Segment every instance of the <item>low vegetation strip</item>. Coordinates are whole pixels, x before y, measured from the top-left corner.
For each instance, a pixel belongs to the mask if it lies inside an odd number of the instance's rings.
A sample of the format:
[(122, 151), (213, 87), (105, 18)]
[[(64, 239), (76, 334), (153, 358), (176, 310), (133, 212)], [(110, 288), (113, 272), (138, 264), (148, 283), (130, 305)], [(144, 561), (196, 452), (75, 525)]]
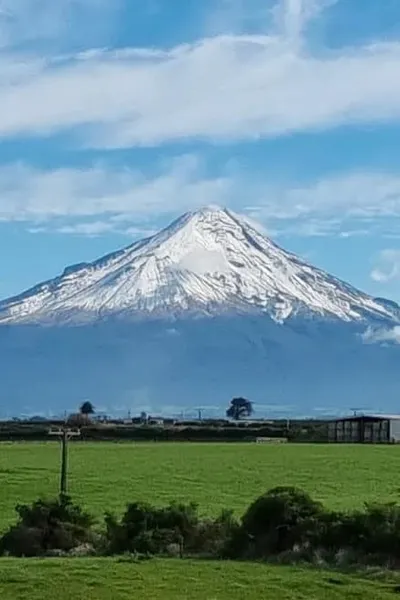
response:
[(50, 501), (39, 500), (30, 505), (17, 505), (18, 520), (0, 539), (0, 555), (21, 557), (129, 555), (137, 560), (145, 560), (151, 557), (198, 558), (204, 559), (277, 562), (281, 564), (303, 564), (339, 568), (356, 568), (374, 566), (396, 570), (400, 568), (400, 503), (366, 505), (362, 510), (346, 512), (330, 510), (301, 490), (293, 487), (279, 487), (270, 490), (252, 502), (239, 520), (235, 518), (233, 511), (226, 509), (214, 518), (201, 517), (196, 504), (172, 503), (162, 508), (141, 502), (131, 502), (120, 519), (107, 511), (103, 525), (96, 529), (93, 517), (65, 495)]
[[(111, 423), (93, 423), (86, 420), (82, 423), (82, 415), (78, 414), (76, 418), (72, 415), (70, 425), (80, 427), (82, 439), (89, 441), (136, 441), (183, 442), (187, 441), (198, 442), (255, 442), (259, 437), (297, 442), (328, 442), (328, 427), (327, 422), (292, 422), (289, 430), (286, 421), (262, 422), (245, 422), (241, 421), (224, 423), (212, 422), (205, 422), (156, 423), (152, 425)], [(42, 421), (37, 423), (25, 422), (0, 422), (0, 441), (47, 441), (49, 427), (62, 425), (63, 422)]]

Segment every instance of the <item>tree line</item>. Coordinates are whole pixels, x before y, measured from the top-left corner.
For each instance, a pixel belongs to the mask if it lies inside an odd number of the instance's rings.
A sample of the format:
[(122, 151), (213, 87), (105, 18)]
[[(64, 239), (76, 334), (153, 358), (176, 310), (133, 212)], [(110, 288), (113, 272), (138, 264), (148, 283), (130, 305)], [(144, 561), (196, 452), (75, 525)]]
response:
[[(251, 416), (254, 412), (253, 403), (249, 400), (243, 397), (234, 397), (231, 401), (229, 406), (226, 411), (227, 418), (237, 421)], [(68, 421), (72, 424), (78, 425), (87, 423), (92, 415), (96, 413), (94, 405), (89, 401), (85, 401), (81, 405), (78, 413), (75, 413), (69, 416)], [(140, 419), (143, 424), (147, 423), (148, 417), (146, 413), (142, 411)]]
[(168, 419), (163, 423), (152, 419), (144, 412), (131, 422), (102, 422), (94, 419), (95, 408), (90, 401), (84, 401), (77, 412), (68, 415), (64, 420), (49, 420), (37, 417), (33, 420), (0, 422), (0, 441), (43, 441), (48, 439), (49, 426), (67, 426), (79, 430), (81, 434), (80, 439), (88, 441), (113, 441), (120, 440), (151, 441), (185, 441), (224, 442), (253, 441), (257, 438), (284, 438), (289, 441), (304, 442), (328, 442), (328, 433), (327, 422), (314, 420), (294, 420), (289, 423), (286, 419), (267, 421), (248, 420), (254, 413), (253, 403), (245, 398), (237, 397), (232, 399), (226, 411), (227, 419), (211, 419), (176, 421)]

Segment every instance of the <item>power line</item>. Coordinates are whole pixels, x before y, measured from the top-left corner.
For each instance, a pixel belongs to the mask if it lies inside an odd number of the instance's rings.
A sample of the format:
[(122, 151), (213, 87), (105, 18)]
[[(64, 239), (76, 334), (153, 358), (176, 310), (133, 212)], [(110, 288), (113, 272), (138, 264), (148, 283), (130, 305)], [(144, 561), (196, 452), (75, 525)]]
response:
[(71, 438), (76, 437), (81, 435), (81, 431), (71, 429), (64, 425), (63, 427), (53, 430), (49, 430), (49, 435), (56, 436), (60, 439), (61, 445), (61, 452), (60, 475), (60, 500), (66, 499), (67, 491), (68, 460), (68, 443)]

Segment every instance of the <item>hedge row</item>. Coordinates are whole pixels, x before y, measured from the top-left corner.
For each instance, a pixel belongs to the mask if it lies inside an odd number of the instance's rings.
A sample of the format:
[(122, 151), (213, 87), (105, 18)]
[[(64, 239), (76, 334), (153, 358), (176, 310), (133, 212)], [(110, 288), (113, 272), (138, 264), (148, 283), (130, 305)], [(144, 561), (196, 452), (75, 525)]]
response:
[[(185, 427), (175, 426), (164, 427), (160, 426), (124, 426), (94, 425), (81, 427), (81, 440), (94, 441), (114, 441), (119, 440), (148, 441), (203, 441), (207, 442), (218, 441), (254, 441), (257, 437), (274, 438), (286, 438), (292, 441), (326, 441), (326, 427), (321, 426), (316, 429), (304, 430), (295, 428), (288, 430), (284, 427), (266, 426), (262, 427), (210, 426), (189, 426)], [(49, 441), (49, 425), (42, 424), (38, 425), (23, 424), (19, 425), (0, 426), (0, 441)]]
[(218, 517), (211, 519), (200, 517), (197, 505), (173, 503), (165, 507), (155, 507), (148, 503), (136, 502), (129, 504), (121, 519), (107, 512), (102, 527), (95, 527), (95, 520), (67, 497), (49, 501), (40, 500), (29, 506), (17, 506), (19, 521), (0, 538), (0, 554), (17, 556), (92, 555), (113, 555), (128, 554), (138, 557), (165, 556), (211, 558), (217, 559), (278, 561), (290, 564), (302, 562), (334, 567), (370, 565), (392, 568), (400, 568), (400, 504), (368, 505), (362, 510), (347, 513), (330, 511), (303, 491), (292, 487), (279, 487), (271, 490), (254, 501), (238, 521), (231, 510), (224, 510)]

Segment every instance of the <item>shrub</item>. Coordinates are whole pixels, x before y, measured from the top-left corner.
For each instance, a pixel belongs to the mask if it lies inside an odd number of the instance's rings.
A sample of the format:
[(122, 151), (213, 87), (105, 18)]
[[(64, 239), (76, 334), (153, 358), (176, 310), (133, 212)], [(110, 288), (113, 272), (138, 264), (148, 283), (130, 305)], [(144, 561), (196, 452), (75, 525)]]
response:
[(110, 514), (106, 514), (106, 524), (109, 554), (118, 554), (127, 552), (135, 554), (148, 554), (153, 555), (160, 554), (199, 555), (212, 557), (223, 556), (232, 534), (239, 526), (233, 515), (232, 511), (225, 511), (215, 520), (198, 518), (197, 505), (172, 503), (165, 508), (156, 508), (146, 503), (133, 503), (128, 506), (120, 521)]
[[(252, 503), (242, 518), (242, 531), (240, 535), (242, 547), (245, 555), (260, 557), (265, 557), (293, 549), (294, 546), (308, 544), (318, 526), (318, 519), (325, 513), (322, 504), (311, 499), (308, 494), (294, 487), (278, 487), (269, 491)], [(238, 541), (234, 540), (235, 545), (239, 545)]]
[(120, 553), (127, 552), (138, 553), (161, 554), (167, 552), (167, 547), (173, 544), (179, 544), (182, 548), (194, 536), (198, 526), (199, 520), (197, 513), (197, 507), (194, 503), (188, 505), (173, 503), (163, 508), (156, 508), (147, 503), (138, 502), (129, 504), (120, 522), (111, 514), (106, 514), (106, 527), (110, 553)]
[(196, 530), (185, 549), (190, 554), (211, 558), (229, 558), (230, 556), (232, 541), (240, 530), (240, 526), (234, 515), (233, 510), (223, 510), (216, 519), (205, 519), (199, 522)]
[(321, 521), (319, 531), (314, 543), (332, 552), (339, 552), (345, 550), (353, 552), (358, 561), (382, 564), (389, 560), (395, 563), (400, 561), (400, 506), (394, 503), (380, 505), (376, 504), (366, 505), (363, 511), (356, 511), (348, 514), (338, 513), (327, 513)]
[(39, 500), (30, 505), (20, 505), (15, 508), (19, 518), (17, 524), (11, 527), (0, 539), (0, 554), (8, 554), (16, 556), (40, 556), (54, 550), (61, 550), (67, 552), (82, 544), (91, 542), (93, 538), (91, 530), (93, 522), (92, 517), (78, 506), (72, 503), (68, 496), (60, 500)]
[(165, 507), (155, 507), (148, 503), (138, 502), (129, 504), (120, 520), (111, 514), (105, 516), (106, 536), (92, 533), (93, 518), (67, 497), (51, 501), (39, 500), (30, 505), (23, 505), (16, 508), (19, 517), (17, 524), (11, 527), (0, 540), (0, 554), (19, 556), (52, 556), (68, 554), (78, 556), (86, 556), (98, 552), (144, 557), (159, 555), (179, 557), (186, 556), (239, 559), (264, 559), (275, 562), (292, 564), (302, 562), (318, 565), (341, 567), (375, 565), (400, 568), (400, 504), (366, 505), (364, 509), (347, 513), (328, 511), (303, 491), (292, 487), (279, 487), (269, 491), (252, 503), (239, 523), (232, 512), (225, 510), (215, 519), (199, 518), (197, 504), (172, 503)]

